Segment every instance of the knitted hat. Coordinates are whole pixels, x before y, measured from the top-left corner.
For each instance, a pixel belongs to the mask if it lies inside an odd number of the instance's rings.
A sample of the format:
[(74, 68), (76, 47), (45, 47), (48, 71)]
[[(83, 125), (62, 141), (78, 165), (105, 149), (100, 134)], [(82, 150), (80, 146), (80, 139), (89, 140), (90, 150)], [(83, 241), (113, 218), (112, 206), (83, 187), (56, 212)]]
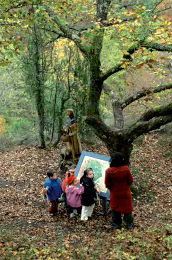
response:
[(69, 185), (77, 178), (72, 175), (68, 178), (67, 183)]

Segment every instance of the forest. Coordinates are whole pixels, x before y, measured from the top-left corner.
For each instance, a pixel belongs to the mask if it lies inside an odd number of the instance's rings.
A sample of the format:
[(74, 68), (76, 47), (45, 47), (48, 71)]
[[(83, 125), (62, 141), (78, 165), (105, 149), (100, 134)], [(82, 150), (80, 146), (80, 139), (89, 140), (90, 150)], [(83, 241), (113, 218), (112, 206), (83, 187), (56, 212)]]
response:
[[(171, 173), (172, 161), (172, 0), (52, 0), (27, 0), (23, 1), (7, 0), (0, 0), (0, 151), (0, 222), (0, 244), (2, 259), (115, 259), (161, 260), (172, 259), (172, 209), (172, 178)], [(72, 108), (79, 127), (79, 134), (83, 150), (106, 156), (110, 155), (115, 151), (121, 152), (126, 159), (134, 179), (131, 189), (134, 206), (134, 218), (135, 226), (133, 232), (129, 232), (124, 229), (112, 231), (106, 230), (105, 226), (110, 220), (110, 216), (99, 216), (98, 211), (102, 210), (98, 200), (93, 220), (83, 224), (77, 219), (68, 220), (65, 209), (60, 205), (58, 218), (50, 219), (47, 215), (47, 208), (43, 201), (41, 191), (47, 168), (55, 167), (61, 182), (64, 178), (57, 164), (63, 145), (61, 139), (63, 125), (67, 117), (66, 110)]]

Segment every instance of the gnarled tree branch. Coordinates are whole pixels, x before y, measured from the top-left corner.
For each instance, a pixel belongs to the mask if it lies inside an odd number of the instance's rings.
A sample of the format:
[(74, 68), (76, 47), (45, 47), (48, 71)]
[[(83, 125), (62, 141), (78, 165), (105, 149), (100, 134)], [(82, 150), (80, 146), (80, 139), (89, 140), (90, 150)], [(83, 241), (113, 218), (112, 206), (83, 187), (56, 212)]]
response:
[(145, 41), (141, 43), (141, 47), (145, 47), (145, 48), (159, 51), (163, 51), (172, 52), (172, 45), (165, 45), (157, 43), (151, 42), (147, 42)]
[(168, 123), (172, 122), (172, 115), (167, 115), (169, 116), (165, 116), (155, 117), (153, 118), (148, 121), (138, 121), (131, 126), (126, 130), (125, 129), (125, 134), (129, 143), (133, 142), (136, 138), (153, 130), (155, 130), (164, 125)]
[[(123, 65), (125, 64), (125, 61), (122, 62), (116, 65), (110, 69), (106, 72), (101, 74), (100, 77), (100, 78), (102, 82), (106, 80), (109, 77), (115, 73), (116, 73), (124, 69)], [(127, 51), (128, 55), (124, 54), (123, 57), (123, 58), (127, 60), (127, 62), (130, 61), (132, 61), (132, 59), (130, 55), (131, 55), (138, 49), (142, 42), (143, 41), (138, 41), (138, 42), (133, 44), (129, 47)]]
[(112, 68), (110, 69), (106, 72), (101, 74), (100, 76), (100, 80), (103, 82), (104, 81), (109, 77), (115, 73), (116, 73), (124, 69), (122, 66), (125, 64), (122, 62), (116, 65)]
[(152, 108), (151, 108), (147, 111), (140, 117), (139, 121), (148, 121), (154, 117), (158, 117), (163, 116), (171, 115), (171, 119), (172, 117), (172, 103), (167, 104), (169, 105), (161, 106), (156, 106)]
[(149, 94), (154, 93), (158, 93), (162, 91), (169, 90), (167, 89), (172, 89), (172, 83), (170, 83), (163, 85), (159, 85), (157, 88), (153, 89), (151, 88), (142, 90), (133, 94), (134, 95), (131, 95), (123, 101), (120, 102), (121, 106), (122, 110), (123, 109), (129, 105), (130, 104), (137, 100), (138, 100), (143, 97)]
[(52, 19), (57, 25), (66, 38), (67, 38), (75, 42), (75, 43), (83, 54), (87, 56), (88, 56), (88, 52), (86, 48), (85, 48), (83, 44), (82, 46), (82, 41), (78, 35), (71, 30), (69, 26), (63, 23), (52, 10), (48, 6), (44, 6), (45, 9), (49, 15)]
[(127, 136), (128, 140), (131, 142), (139, 136), (153, 130), (157, 129), (161, 126), (166, 124), (172, 122), (172, 102), (167, 105), (163, 106), (159, 106), (152, 108), (151, 108), (142, 115), (139, 120), (138, 120), (132, 125), (126, 129), (124, 131)]
[(115, 132), (112, 128), (107, 126), (102, 120), (99, 116), (88, 116), (87, 118), (86, 116), (85, 122), (87, 123), (95, 129), (93, 130), (97, 133), (96, 134), (102, 141), (107, 142), (108, 137), (109, 137), (115, 134)]
[(0, 15), (5, 14), (3, 13), (7, 13), (11, 10), (19, 8), (30, 5), (25, 1), (20, 1), (17, 3), (15, 3), (7, 8), (3, 10), (4, 11), (0, 13)]

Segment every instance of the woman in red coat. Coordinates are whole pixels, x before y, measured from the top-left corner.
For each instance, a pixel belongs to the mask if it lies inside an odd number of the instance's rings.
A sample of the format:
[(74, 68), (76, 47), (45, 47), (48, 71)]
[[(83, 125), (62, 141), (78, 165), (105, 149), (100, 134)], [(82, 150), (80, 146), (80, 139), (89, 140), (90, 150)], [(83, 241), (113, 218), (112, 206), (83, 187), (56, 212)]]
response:
[(118, 152), (114, 152), (111, 156), (110, 163), (110, 167), (106, 170), (105, 177), (105, 183), (106, 187), (110, 190), (110, 205), (112, 212), (112, 218), (111, 227), (114, 228), (120, 228), (122, 223), (122, 222), (121, 214), (125, 214), (124, 215), (123, 219), (127, 228), (127, 229), (132, 230), (133, 218), (132, 214), (133, 208), (132, 199), (130, 189), (130, 185), (133, 181), (133, 178), (127, 165), (126, 164), (124, 156), (120, 153)]

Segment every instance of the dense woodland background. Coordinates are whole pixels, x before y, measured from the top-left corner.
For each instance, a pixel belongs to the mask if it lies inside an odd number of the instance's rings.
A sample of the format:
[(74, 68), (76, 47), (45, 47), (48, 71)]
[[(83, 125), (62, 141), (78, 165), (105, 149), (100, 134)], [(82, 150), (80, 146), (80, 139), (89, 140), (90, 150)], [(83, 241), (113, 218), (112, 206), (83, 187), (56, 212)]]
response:
[[(69, 107), (73, 108), (80, 127), (80, 137), (86, 140), (91, 133), (93, 142), (95, 137), (93, 130), (96, 134), (106, 145), (110, 151), (107, 138), (117, 144), (111, 148), (123, 151), (115, 138), (120, 139), (123, 145), (127, 150), (126, 143), (132, 151), (131, 143), (140, 135), (157, 128), (171, 121), (172, 56), (171, 19), (171, 1), (134, 1), (100, 1), (89, 1), (74, 3), (70, 1), (48, 2), (35, 1), (13, 2), (8, 1), (2, 3), (1, 22), (1, 30), (0, 75), (0, 95), (1, 109), (0, 113), (1, 149), (5, 149), (14, 144), (38, 144), (45, 148), (46, 143), (51, 143), (60, 141), (61, 128), (66, 115), (65, 109)], [(161, 123), (157, 124), (155, 119), (160, 119)], [(146, 129), (145, 120), (150, 124)], [(171, 117), (161, 119), (162, 115)]]
[[(58, 0), (51, 1), (35, 0), (18, 1), (8, 0), (0, 0), (0, 144), (0, 166), (1, 212), (0, 247), (3, 251), (3, 259), (113, 259), (164, 260), (172, 258), (171, 196), (172, 182), (171, 175), (172, 157), (172, 0)], [(60, 138), (62, 125), (66, 117), (66, 111), (69, 107), (74, 109), (74, 113), (79, 125), (79, 132), (84, 150), (106, 155), (115, 150), (123, 152), (131, 163), (131, 170), (135, 180), (132, 190), (135, 208), (135, 230), (132, 235), (124, 230), (113, 233), (106, 231), (104, 226), (110, 220), (110, 216), (105, 219), (95, 213), (93, 221), (83, 226), (79, 221), (68, 222), (64, 208), (60, 208), (59, 218), (51, 220), (46, 215), (47, 209), (43, 205), (40, 193), (47, 167), (54, 167), (54, 162), (58, 159), (61, 146)]]

